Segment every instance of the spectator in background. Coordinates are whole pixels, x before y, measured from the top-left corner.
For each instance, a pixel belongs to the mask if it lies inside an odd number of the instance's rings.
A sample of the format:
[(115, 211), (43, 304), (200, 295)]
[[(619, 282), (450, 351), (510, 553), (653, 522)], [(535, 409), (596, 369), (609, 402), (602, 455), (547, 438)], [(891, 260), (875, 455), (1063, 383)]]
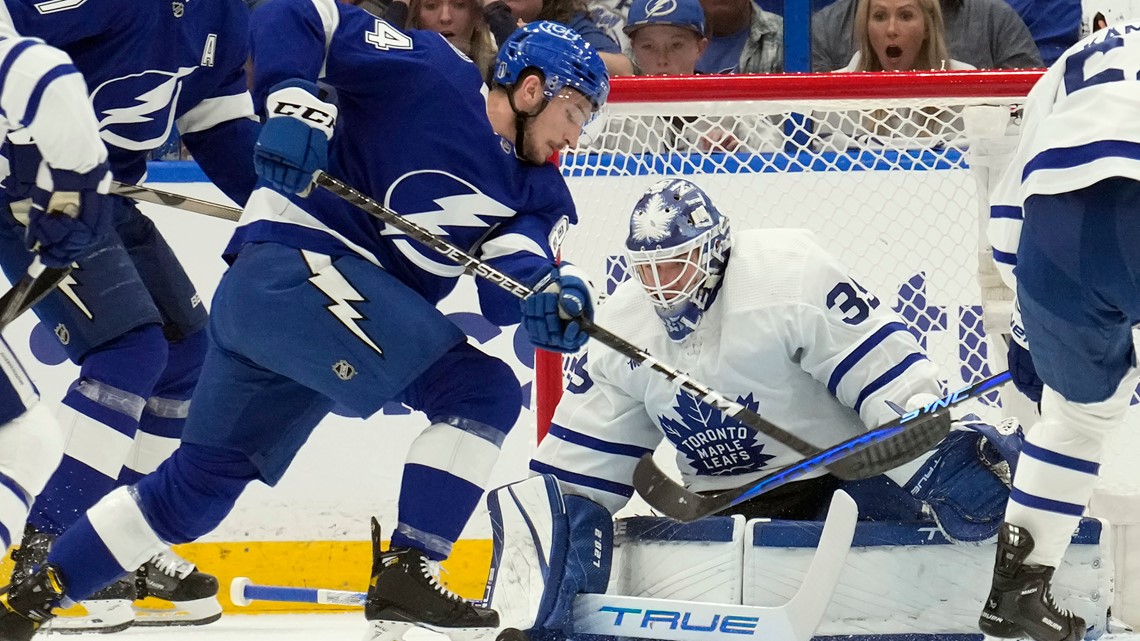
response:
[(699, 73), (782, 73), (784, 56), (783, 37), (783, 18), (762, 10), (751, 0), (700, 0), (707, 22), (708, 46), (695, 67)]
[(975, 69), (972, 65), (951, 58), (948, 52), (942, 15), (938, 0), (858, 0), (855, 15), (855, 32), (858, 48), (847, 65), (840, 71), (890, 71)]
[(452, 45), (470, 58), (476, 65), (485, 81), (490, 78), (490, 73), (498, 48), (493, 40), (479, 0), (392, 0), (382, 17), (386, 21), (396, 27), (434, 31), (444, 36)]
[[(894, 71), (975, 69), (970, 65), (951, 58), (947, 47), (941, 10), (938, 0), (857, 0), (854, 22), (855, 34), (858, 47), (847, 66), (838, 71)], [(822, 115), (818, 127), (821, 149), (880, 148), (903, 146), (935, 147), (950, 142), (962, 129), (959, 110), (930, 106), (926, 107), (892, 107), (866, 111), (828, 112)]]
[(630, 40), (633, 65), (638, 75), (691, 75), (695, 73), (697, 63), (708, 46), (708, 39), (705, 34), (705, 19), (700, 0), (673, 0), (663, 4), (654, 0), (635, 0), (630, 7), (625, 32)]
[[(1006, 0), (941, 0), (940, 5), (944, 22), (946, 40), (951, 57), (980, 69), (1035, 68), (1043, 66), (1040, 54), (1025, 24)], [(812, 47), (813, 71), (832, 71), (842, 69), (848, 64), (856, 50), (854, 26), (857, 0), (840, 0), (816, 13), (812, 21)]]
[[(574, 30), (600, 55), (610, 76), (634, 74), (632, 64), (622, 51), (619, 43), (597, 24), (591, 16), (586, 0), (506, 0), (505, 4), (509, 7), (511, 14), (519, 25), (539, 20), (547, 20), (560, 23)], [(504, 38), (496, 21), (488, 14), (488, 20), (497, 39), (502, 42)], [(504, 0), (492, 0), (484, 11), (492, 9), (492, 5), (500, 4)]]
[(1095, 14), (1092, 20), (1092, 24), (1091, 31), (1095, 32), (1108, 27), (1107, 17), (1101, 11)]
[[(756, 151), (761, 149), (776, 150), (783, 135), (767, 120), (757, 117), (628, 115), (604, 120), (597, 135), (591, 136), (587, 146), (632, 153), (667, 153)], [(692, 75), (697, 73), (696, 65), (707, 46), (705, 17), (700, 0), (634, 0), (630, 6), (625, 31), (631, 42), (631, 55), (636, 75)]]
[(1082, 9), (1081, 0), (1006, 0), (1014, 9), (1026, 24), (1037, 46), (1044, 64), (1051, 65), (1058, 59), (1063, 52), (1080, 39)]

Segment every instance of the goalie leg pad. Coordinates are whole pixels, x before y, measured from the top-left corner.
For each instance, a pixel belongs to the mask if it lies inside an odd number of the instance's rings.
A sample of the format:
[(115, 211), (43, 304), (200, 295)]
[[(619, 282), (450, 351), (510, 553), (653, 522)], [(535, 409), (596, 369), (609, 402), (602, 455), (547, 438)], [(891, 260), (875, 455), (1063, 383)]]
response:
[(556, 478), (542, 475), (492, 491), (487, 497), (493, 532), (493, 550), (491, 576), (486, 593), (487, 605), (499, 612), (501, 626), (523, 629), (569, 630), (573, 598), (580, 593), (604, 593), (608, 584), (612, 555), (612, 519), (605, 508), (582, 497), (570, 496), (563, 499)]

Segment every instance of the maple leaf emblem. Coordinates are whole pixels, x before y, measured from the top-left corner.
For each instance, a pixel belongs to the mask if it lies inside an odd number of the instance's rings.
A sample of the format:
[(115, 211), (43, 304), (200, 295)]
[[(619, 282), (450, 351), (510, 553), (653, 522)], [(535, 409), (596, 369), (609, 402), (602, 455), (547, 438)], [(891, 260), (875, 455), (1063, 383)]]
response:
[[(758, 434), (720, 411), (701, 403), (683, 391), (678, 391), (673, 408), (679, 420), (667, 415), (659, 416), (661, 427), (674, 446), (687, 457), (689, 463), (698, 475), (719, 476), (761, 471), (774, 456), (764, 453), (765, 444), (756, 442)], [(751, 394), (736, 401), (753, 411), (758, 411), (758, 404)]]

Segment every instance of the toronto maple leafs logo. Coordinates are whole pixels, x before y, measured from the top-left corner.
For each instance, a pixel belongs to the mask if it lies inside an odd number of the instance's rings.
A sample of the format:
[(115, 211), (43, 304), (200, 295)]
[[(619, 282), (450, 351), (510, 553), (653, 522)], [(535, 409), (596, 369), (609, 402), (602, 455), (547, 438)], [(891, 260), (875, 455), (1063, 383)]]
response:
[[(675, 398), (673, 410), (679, 420), (667, 415), (659, 416), (661, 426), (667, 437), (678, 450), (686, 456), (690, 465), (698, 475), (715, 476), (754, 472), (763, 469), (774, 456), (764, 453), (764, 444), (757, 443), (757, 433), (719, 411), (701, 403), (683, 391), (679, 391)], [(753, 411), (757, 411), (758, 403), (751, 394), (736, 401)]]
[(195, 71), (198, 67), (182, 67), (176, 71), (150, 70), (105, 81), (92, 91), (91, 98), (98, 121), (101, 136), (106, 143), (128, 150), (137, 151), (153, 149), (167, 140), (175, 122), (179, 95), (182, 90), (183, 79)]
[(660, 241), (669, 235), (669, 224), (675, 212), (675, 208), (670, 206), (664, 197), (659, 193), (651, 195), (644, 207), (636, 209), (631, 220), (631, 234), (634, 240), (641, 242), (648, 241)]
[[(446, 238), (452, 243), (468, 251), (474, 251), (481, 240), (487, 236), (491, 229), (515, 215), (515, 210), (484, 193), (471, 183), (444, 171), (422, 170), (406, 173), (393, 183), (385, 195), (385, 205), (434, 234)], [(437, 252), (406, 238), (403, 233), (393, 227), (385, 227), (381, 233), (391, 238), (394, 245), (411, 262), (424, 271), (443, 277), (456, 277), (463, 273), (463, 268), (439, 256)]]

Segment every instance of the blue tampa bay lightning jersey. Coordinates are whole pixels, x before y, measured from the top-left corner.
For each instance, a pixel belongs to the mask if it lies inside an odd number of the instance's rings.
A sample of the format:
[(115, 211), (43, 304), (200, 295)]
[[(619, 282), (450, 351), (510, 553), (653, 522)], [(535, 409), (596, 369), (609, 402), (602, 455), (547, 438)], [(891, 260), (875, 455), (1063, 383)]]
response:
[(248, 52), (248, 11), (241, 0), (4, 0), (0, 4), (20, 34), (38, 38), (68, 53), (84, 77), (116, 180), (135, 183), (145, 174), (147, 153), (167, 141), (174, 127), (208, 176), (236, 202), (244, 202), (255, 181), (251, 153), (258, 129), (243, 71)]
[[(339, 114), (330, 146), (330, 172), (400, 214), (531, 285), (551, 269), (555, 247), (567, 225), (577, 221), (570, 194), (554, 164), (536, 166), (519, 161), (511, 144), (495, 133), (486, 113), (486, 90), (476, 66), (436, 32), (400, 31), (359, 8), (331, 0), (274, 0), (258, 8), (252, 15), (255, 103), (261, 107), (271, 88), (287, 79), (320, 80), (335, 90)], [(434, 304), (452, 290), (461, 269), (422, 245), (320, 188), (306, 198), (282, 195), (261, 183), (251, 196), (239, 227), (226, 252), (235, 255), (246, 242), (270, 241), (333, 255), (355, 253), (383, 267)], [(518, 322), (518, 305), (511, 295), (480, 283), (482, 310), (493, 323)]]

